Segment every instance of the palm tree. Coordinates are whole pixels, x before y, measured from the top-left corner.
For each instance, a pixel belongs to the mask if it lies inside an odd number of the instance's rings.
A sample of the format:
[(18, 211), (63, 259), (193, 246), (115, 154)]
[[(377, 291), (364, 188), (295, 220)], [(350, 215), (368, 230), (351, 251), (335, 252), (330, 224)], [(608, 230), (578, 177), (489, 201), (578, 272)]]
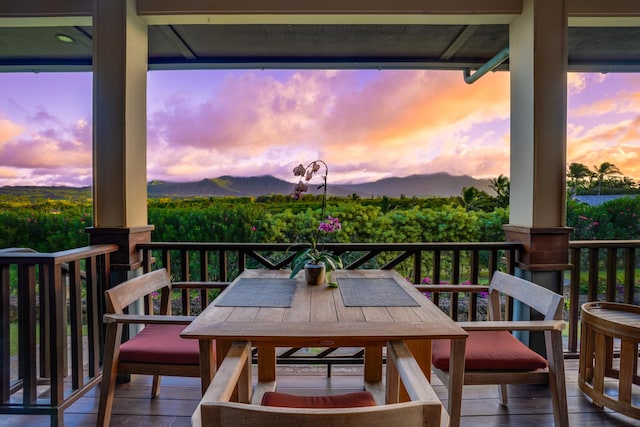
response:
[(510, 182), (509, 178), (501, 174), (496, 178), (490, 179), (489, 182), (490, 182), (489, 187), (494, 190), (496, 194), (496, 198), (497, 206), (500, 207), (505, 208), (509, 206), (510, 192)]
[(489, 194), (474, 187), (463, 187), (462, 192), (461, 201), (461, 205), (468, 211), (491, 211), (493, 203), (491, 197)]
[(569, 170), (567, 176), (569, 179), (569, 186), (574, 194), (577, 194), (578, 188), (583, 187), (583, 183), (585, 179), (589, 178), (590, 179), (594, 177), (594, 173), (585, 165), (581, 163), (574, 163), (569, 164)]
[(395, 209), (395, 205), (392, 201), (388, 196), (383, 196), (380, 202), (381, 213), (385, 214)]
[(618, 184), (619, 187), (625, 189), (632, 189), (636, 187), (636, 182), (631, 178), (624, 176), (620, 181)]
[(601, 193), (601, 188), (605, 177), (612, 175), (621, 174), (621, 171), (613, 164), (609, 162), (604, 162), (598, 166), (594, 166), (595, 171), (595, 175), (598, 181), (598, 195), (602, 194)]

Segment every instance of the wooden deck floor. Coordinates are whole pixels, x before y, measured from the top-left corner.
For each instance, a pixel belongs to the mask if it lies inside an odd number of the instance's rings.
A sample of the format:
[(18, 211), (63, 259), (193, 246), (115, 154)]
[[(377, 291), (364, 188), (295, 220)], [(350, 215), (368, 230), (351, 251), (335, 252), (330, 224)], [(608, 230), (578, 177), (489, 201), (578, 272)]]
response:
[[(199, 380), (191, 378), (164, 378), (160, 398), (150, 400), (150, 378), (143, 376), (133, 376), (131, 382), (117, 386), (111, 426), (132, 426), (185, 427), (190, 425), (190, 417), (200, 397)], [(502, 407), (497, 400), (497, 386), (465, 386), (463, 398), (461, 426), (470, 427), (484, 426), (553, 427), (552, 409), (547, 386), (518, 386), (509, 386), (509, 407)], [(301, 394), (339, 393), (357, 390), (362, 386), (362, 367), (333, 367), (331, 379), (326, 377), (326, 367), (283, 366), (278, 368), (278, 390)], [(640, 426), (640, 422), (608, 410), (595, 407), (577, 388), (577, 360), (566, 360), (569, 416), (572, 426)], [(96, 387), (65, 411), (65, 427), (95, 426), (99, 391)], [(0, 415), (0, 426), (24, 427), (49, 426), (49, 418), (41, 416), (16, 416)], [(446, 402), (446, 390), (434, 375), (434, 387), (442, 400)]]

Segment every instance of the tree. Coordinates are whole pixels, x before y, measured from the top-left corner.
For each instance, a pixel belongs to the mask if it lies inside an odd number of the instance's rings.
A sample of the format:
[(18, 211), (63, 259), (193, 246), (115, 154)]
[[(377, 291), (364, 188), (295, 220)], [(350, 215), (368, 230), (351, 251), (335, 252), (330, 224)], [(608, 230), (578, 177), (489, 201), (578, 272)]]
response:
[(489, 179), (490, 183), (489, 187), (495, 191), (496, 195), (496, 202), (498, 207), (505, 208), (509, 206), (510, 194), (510, 182), (509, 178), (501, 174), (497, 178)]
[(474, 187), (463, 187), (462, 192), (461, 200), (461, 204), (465, 209), (467, 211), (491, 211), (493, 208), (493, 202), (492, 198), (489, 194)]
[(624, 176), (617, 184), (618, 188), (621, 188), (626, 190), (633, 189), (637, 186), (636, 182), (631, 178)]
[(569, 179), (569, 186), (573, 194), (577, 194), (579, 188), (585, 188), (584, 181), (587, 179), (591, 180), (594, 176), (594, 173), (585, 165), (581, 163), (574, 163), (569, 164), (569, 170), (567, 176)]
[(396, 206), (395, 205), (392, 200), (387, 196), (383, 196), (380, 202), (380, 207), (383, 214), (389, 213), (390, 211), (394, 210)]
[(609, 162), (604, 162), (599, 165), (594, 166), (594, 172), (597, 179), (598, 185), (598, 195), (602, 194), (601, 193), (602, 184), (605, 178), (611, 175), (621, 174), (621, 171), (613, 164)]

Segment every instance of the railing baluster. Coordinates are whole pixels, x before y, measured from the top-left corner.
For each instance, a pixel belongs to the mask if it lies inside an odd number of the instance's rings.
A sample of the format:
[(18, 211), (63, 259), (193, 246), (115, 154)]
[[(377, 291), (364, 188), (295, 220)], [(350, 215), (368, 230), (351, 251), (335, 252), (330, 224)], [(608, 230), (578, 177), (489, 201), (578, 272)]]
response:
[(78, 261), (73, 261), (69, 263), (69, 292), (71, 345), (72, 383), (73, 390), (81, 387), (83, 382), (83, 363), (82, 302), (81, 275), (80, 266)]
[(5, 404), (10, 398), (10, 385), (11, 381), (10, 360), (10, 276), (11, 268), (9, 264), (0, 264), (0, 403)]
[(435, 251), (434, 249), (433, 271), (433, 283), (438, 285), (441, 281), (441, 274), (442, 256), (442, 252), (440, 249), (436, 249)]
[(422, 278), (422, 273), (421, 269), (422, 263), (422, 251), (416, 251), (414, 254), (413, 263), (413, 267), (414, 275), (413, 279), (414, 283), (418, 284), (421, 282)]
[[(438, 284), (442, 281), (440, 279), (441, 263), (441, 259), (442, 253), (440, 249), (435, 249), (433, 252), (433, 265), (432, 284)], [(433, 297), (434, 304), (439, 305), (439, 294), (435, 294)]]
[[(459, 284), (460, 280), (460, 250), (453, 250), (451, 258), (452, 265), (451, 284)], [(451, 299), (450, 308), (450, 316), (454, 321), (458, 321), (459, 299), (459, 293), (452, 291), (450, 301)]]
[(628, 304), (634, 304), (635, 282), (635, 248), (629, 247), (625, 248), (624, 255), (624, 302)]
[(48, 355), (50, 354), (50, 342), (51, 326), (48, 320), (50, 307), (51, 304), (49, 292), (47, 290), (47, 278), (49, 266), (42, 264), (38, 268), (38, 285), (37, 283), (39, 299), (39, 317), (38, 322), (40, 330), (39, 344), (40, 346), (40, 353), (39, 357), (40, 363), (40, 377), (50, 377), (50, 359)]
[(489, 257), (488, 266), (489, 276), (488, 280), (490, 281), (493, 276), (493, 274), (497, 269), (498, 271), (499, 259), (499, 253), (497, 249), (491, 249), (489, 252)]
[(208, 258), (208, 252), (205, 250), (201, 249), (199, 252), (200, 272), (200, 276), (199, 280), (202, 281), (208, 281), (208, 263), (209, 265)]
[(588, 301), (598, 301), (598, 256), (599, 252), (598, 248), (589, 248), (588, 253), (589, 257), (588, 258), (589, 265), (588, 266)]
[(22, 381), (23, 385), (23, 405), (30, 405), (35, 403), (37, 391), (36, 364), (36, 309), (35, 286), (35, 266), (31, 264), (21, 264), (18, 268), (18, 302), (20, 309), (18, 315), (18, 332), (19, 360), (19, 377)]
[[(479, 260), (480, 256), (479, 251), (475, 249), (470, 251), (470, 279), (469, 279), (472, 284), (479, 284)], [(470, 293), (469, 300), (469, 314), (468, 320), (473, 321), (477, 320), (478, 293)]]
[(51, 327), (51, 331), (50, 344), (51, 348), (50, 401), (52, 406), (58, 406), (64, 399), (64, 389), (63, 391), (64, 379), (65, 363), (67, 351), (67, 337), (65, 312), (66, 302), (66, 292), (62, 282), (62, 269), (60, 264), (50, 266), (48, 279), (51, 304), (49, 320)]
[[(189, 257), (191, 252), (189, 250), (183, 249), (180, 251), (181, 281), (190, 281), (190, 263)], [(182, 315), (190, 315), (189, 290), (185, 289), (181, 289), (181, 305)]]
[(246, 258), (245, 251), (241, 249), (241, 250), (238, 251), (238, 274), (242, 273), (246, 268)]
[(605, 295), (606, 301), (616, 301), (617, 270), (616, 272), (617, 262), (617, 252), (616, 248), (607, 248), (606, 271), (606, 293)]
[(571, 261), (573, 265), (571, 272), (569, 295), (570, 306), (569, 307), (569, 321), (568, 344), (568, 348), (569, 352), (577, 353), (578, 343), (578, 324), (580, 309), (580, 278), (581, 248), (571, 248)]
[(162, 259), (163, 267), (166, 268), (166, 269), (170, 276), (171, 276), (172, 271), (171, 266), (171, 257), (170, 250), (165, 248), (162, 252)]
[(228, 265), (228, 259), (227, 252), (222, 250), (221, 249), (218, 253), (219, 267), (220, 276), (219, 280), (222, 281), (229, 281), (229, 277), (227, 265)]
[[(100, 348), (99, 344), (101, 335), (100, 330), (101, 321), (99, 305), (101, 300), (101, 294), (99, 288), (99, 280), (97, 274), (97, 265), (95, 257), (91, 257), (86, 260), (85, 270), (86, 272), (86, 305), (87, 317), (86, 321), (87, 325), (88, 355), (88, 373), (89, 377), (93, 377), (97, 375), (99, 371), (99, 366)], [(146, 254), (151, 251), (145, 251)]]

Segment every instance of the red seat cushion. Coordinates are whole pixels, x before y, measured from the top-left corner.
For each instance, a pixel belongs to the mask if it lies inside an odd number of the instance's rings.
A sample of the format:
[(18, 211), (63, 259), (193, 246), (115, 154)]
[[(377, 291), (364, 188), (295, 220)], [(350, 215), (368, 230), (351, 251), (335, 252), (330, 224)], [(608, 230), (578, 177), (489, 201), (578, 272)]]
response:
[(261, 404), (264, 406), (296, 408), (349, 408), (369, 406), (376, 406), (376, 402), (370, 392), (356, 392), (339, 395), (317, 396), (302, 396), (276, 392), (266, 392), (263, 396)]
[[(548, 363), (544, 358), (529, 348), (507, 331), (469, 331), (465, 353), (465, 370), (504, 370), (525, 371), (546, 368)], [(449, 370), (450, 340), (433, 340), (432, 345), (432, 363), (437, 368), (443, 370)]]
[(149, 324), (142, 331), (120, 346), (120, 351), (119, 362), (135, 362), (167, 364), (186, 365), (199, 365), (199, 342), (195, 339), (184, 339), (180, 337), (180, 333), (186, 328), (186, 325), (175, 325)]

